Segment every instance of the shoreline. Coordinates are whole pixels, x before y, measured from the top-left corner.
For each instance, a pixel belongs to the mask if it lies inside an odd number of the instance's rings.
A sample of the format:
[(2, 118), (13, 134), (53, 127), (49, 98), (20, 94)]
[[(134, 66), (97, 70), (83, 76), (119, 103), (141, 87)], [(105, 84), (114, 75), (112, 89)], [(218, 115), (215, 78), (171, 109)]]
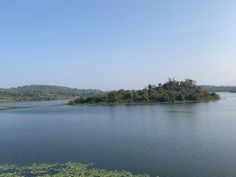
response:
[(221, 100), (221, 98), (217, 99), (202, 100), (196, 101), (183, 101), (167, 102), (122, 102), (106, 103), (81, 103), (77, 104), (73, 103), (68, 103), (65, 105), (74, 106), (110, 106), (127, 105), (163, 105), (161, 104), (166, 105), (183, 104), (187, 104), (202, 103), (206, 103), (210, 102), (217, 101)]

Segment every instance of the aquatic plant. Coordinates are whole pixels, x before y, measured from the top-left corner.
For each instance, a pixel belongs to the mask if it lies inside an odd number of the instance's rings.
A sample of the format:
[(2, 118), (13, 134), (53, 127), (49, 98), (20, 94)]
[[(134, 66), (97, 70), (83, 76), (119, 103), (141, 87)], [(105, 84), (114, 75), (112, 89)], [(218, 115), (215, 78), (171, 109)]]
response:
[(33, 164), (28, 166), (24, 166), (12, 165), (6, 164), (0, 165), (0, 177), (148, 177), (150, 176), (145, 174), (139, 175), (135, 175), (129, 172), (125, 171), (110, 170), (93, 168), (89, 165), (88, 164), (76, 163), (69, 162), (65, 164)]

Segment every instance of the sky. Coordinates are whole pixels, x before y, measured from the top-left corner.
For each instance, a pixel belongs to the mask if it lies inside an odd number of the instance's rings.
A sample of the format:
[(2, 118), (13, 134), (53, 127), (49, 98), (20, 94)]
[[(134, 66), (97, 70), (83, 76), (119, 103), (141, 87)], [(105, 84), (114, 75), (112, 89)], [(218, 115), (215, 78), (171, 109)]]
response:
[(167, 81), (169, 77), (181, 80), (188, 78), (196, 80), (198, 84), (223, 85), (236, 85), (236, 0), (230, 0), (110, 0), (4, 0), (0, 0), (0, 88), (4, 88), (35, 84), (61, 85), (76, 88), (93, 88), (107, 90), (124, 88), (129, 89), (135, 89), (144, 88), (148, 83), (155, 84)]

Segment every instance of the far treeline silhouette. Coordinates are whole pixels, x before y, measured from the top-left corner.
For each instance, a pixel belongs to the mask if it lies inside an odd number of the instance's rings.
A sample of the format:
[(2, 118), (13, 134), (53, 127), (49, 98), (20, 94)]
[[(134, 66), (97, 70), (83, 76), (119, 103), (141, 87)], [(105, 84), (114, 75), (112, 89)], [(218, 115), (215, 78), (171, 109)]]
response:
[(236, 93), (236, 86), (216, 86), (206, 85), (202, 85), (201, 87), (202, 89), (207, 91), (210, 92), (225, 92)]
[(149, 85), (145, 88), (141, 90), (123, 90), (123, 89), (116, 91), (110, 91), (105, 93), (101, 95), (89, 96), (82, 96), (68, 103), (72, 105), (95, 104), (133, 104), (138, 103), (136, 104), (149, 103), (165, 103), (188, 102), (193, 102), (206, 101), (215, 100), (219, 99), (219, 95), (215, 93), (211, 93), (203, 90), (200, 86), (196, 85), (196, 81), (189, 79), (185, 79), (185, 81), (177, 81), (173, 79), (169, 79), (169, 81), (163, 84), (159, 84), (158, 86), (153, 85)]
[(29, 101), (50, 100), (70, 99), (74, 99), (78, 97), (79, 96), (91, 96), (99, 94), (103, 93), (102, 92), (102, 91), (94, 89), (74, 89), (67, 87), (58, 86), (42, 85), (32, 85), (28, 86), (24, 86), (15, 88), (5, 89), (1, 89), (0, 87), (0, 102), (3, 101)]

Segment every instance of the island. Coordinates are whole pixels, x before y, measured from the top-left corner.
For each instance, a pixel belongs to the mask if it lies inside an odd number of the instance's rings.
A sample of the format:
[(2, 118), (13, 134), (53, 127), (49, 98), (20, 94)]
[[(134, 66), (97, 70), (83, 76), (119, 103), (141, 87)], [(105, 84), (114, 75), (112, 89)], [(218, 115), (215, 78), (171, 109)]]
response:
[(149, 84), (148, 86), (141, 90), (127, 90), (121, 89), (117, 91), (110, 91), (103, 94), (92, 96), (81, 96), (76, 99), (69, 102), (68, 105), (101, 105), (122, 104), (142, 104), (165, 103), (179, 103), (211, 101), (220, 99), (219, 95), (213, 92), (208, 92), (204, 90), (199, 86), (198, 86), (194, 80), (190, 79), (186, 79), (183, 81), (178, 81), (174, 79), (169, 79), (166, 83), (162, 84), (158, 84), (158, 86)]

